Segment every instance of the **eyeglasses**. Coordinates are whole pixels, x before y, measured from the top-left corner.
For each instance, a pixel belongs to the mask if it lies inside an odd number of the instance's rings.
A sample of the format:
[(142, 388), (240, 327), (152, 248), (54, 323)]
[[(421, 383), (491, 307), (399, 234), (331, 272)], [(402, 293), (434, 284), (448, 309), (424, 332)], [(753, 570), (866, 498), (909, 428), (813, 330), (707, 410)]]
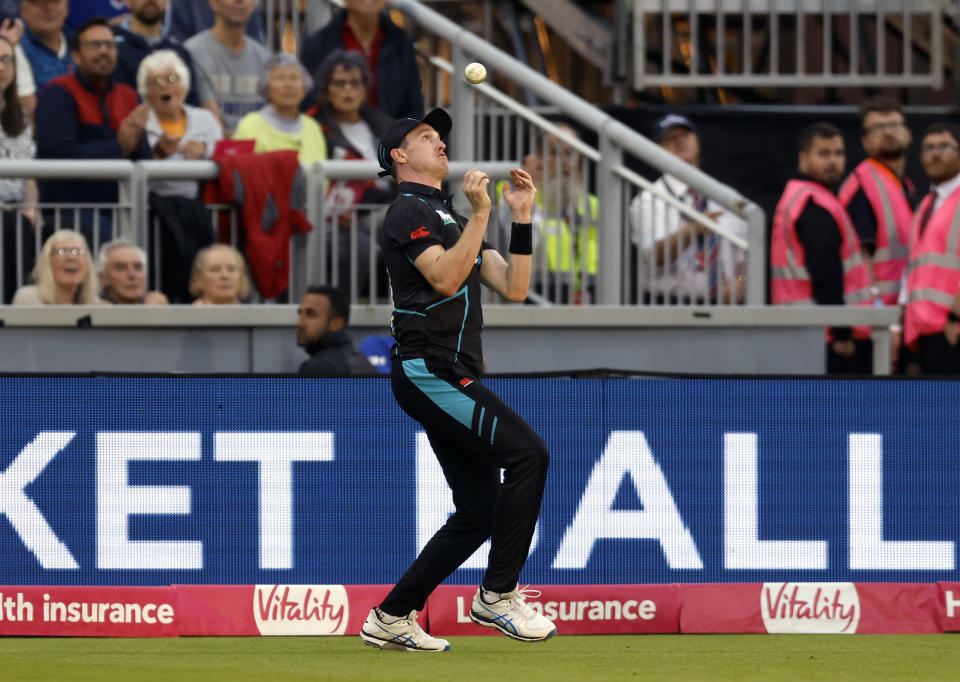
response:
[(939, 144), (923, 145), (921, 149), (922, 154), (930, 154), (936, 152), (953, 153), (958, 151), (957, 145), (946, 143)]
[(361, 78), (339, 78), (330, 80), (331, 87), (344, 88), (348, 87), (357, 89), (363, 87), (363, 82)]
[(71, 255), (75, 256), (86, 255), (89, 253), (87, 249), (83, 248), (77, 248), (65, 249), (61, 248), (55, 250), (54, 253), (59, 256)]
[(109, 39), (102, 40), (91, 40), (83, 41), (83, 47), (95, 50), (106, 49), (110, 51), (116, 50), (117, 45), (115, 40)]
[(172, 73), (165, 76), (158, 76), (148, 79), (148, 85), (153, 85), (159, 87), (163, 86), (165, 84), (173, 84), (180, 81), (180, 76), (176, 74)]
[(0, 55), (0, 65), (8, 66), (14, 63), (15, 59), (13, 55)]
[(864, 128), (865, 133), (884, 132), (886, 131), (895, 132), (906, 126), (902, 121), (890, 121), (883, 123), (878, 123)]

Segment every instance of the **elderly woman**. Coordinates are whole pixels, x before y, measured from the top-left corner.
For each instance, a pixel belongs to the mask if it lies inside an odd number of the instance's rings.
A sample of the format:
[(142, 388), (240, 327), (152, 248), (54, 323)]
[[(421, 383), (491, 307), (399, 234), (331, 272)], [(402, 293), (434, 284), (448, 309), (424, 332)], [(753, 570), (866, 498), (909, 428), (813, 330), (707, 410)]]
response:
[[(195, 160), (208, 158), (212, 155), (216, 142), (222, 138), (222, 129), (213, 114), (206, 109), (185, 105), (184, 100), (191, 86), (189, 69), (175, 51), (167, 49), (154, 52), (141, 61), (137, 75), (137, 84), (139, 93), (149, 105), (150, 111), (146, 129), (149, 145), (156, 159), (183, 160)], [(198, 183), (194, 181), (159, 180), (151, 182), (151, 190), (163, 196), (182, 196), (195, 199), (198, 191)]]
[(312, 79), (294, 55), (283, 53), (271, 56), (267, 61), (258, 83), (258, 91), (268, 103), (265, 107), (242, 118), (234, 132), (233, 139), (255, 139), (255, 152), (296, 150), (301, 164), (308, 165), (327, 158), (327, 144), (323, 133), (317, 122), (310, 117), (300, 113), (300, 106), (306, 94), (313, 86)]
[(16, 305), (65, 304), (89, 304), (102, 303), (97, 296), (97, 283), (88, 243), (81, 233), (70, 230), (60, 230), (52, 234), (44, 244), (32, 275), (35, 284), (21, 287), (14, 295), (12, 303)]
[(243, 256), (234, 247), (224, 244), (214, 244), (198, 252), (193, 265), (190, 284), (190, 293), (196, 297), (193, 304), (237, 304), (249, 296), (250, 286)]

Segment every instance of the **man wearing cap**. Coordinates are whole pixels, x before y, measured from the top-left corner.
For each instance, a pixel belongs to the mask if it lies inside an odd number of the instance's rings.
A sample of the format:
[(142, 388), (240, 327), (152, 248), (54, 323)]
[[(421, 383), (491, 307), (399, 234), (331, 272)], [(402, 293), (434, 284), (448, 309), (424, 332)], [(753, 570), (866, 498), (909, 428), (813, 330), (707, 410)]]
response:
[[(641, 282), (645, 285), (643, 301), (649, 303), (741, 303), (745, 292), (745, 253), (705, 227), (681, 214), (677, 208), (656, 195), (670, 196), (712, 218), (728, 232), (746, 238), (747, 227), (744, 221), (673, 176), (663, 175), (654, 184), (654, 191), (643, 191), (632, 201), (630, 209), (632, 240), (635, 250), (635, 271), (639, 268)], [(652, 138), (664, 149), (694, 167), (700, 167), (700, 142), (695, 126), (686, 116), (671, 113), (657, 121)]]
[(526, 603), (525, 598), (539, 593), (518, 589), (519, 574), (529, 551), (545, 484), (549, 457), (546, 445), (528, 424), (479, 381), (482, 369), (480, 281), (511, 301), (524, 301), (529, 284), (532, 248), (531, 213), (536, 189), (528, 173), (518, 168), (511, 171), (512, 189), (504, 188), (503, 196), (513, 212), (509, 263), (483, 239), (491, 210), (487, 174), (473, 168), (464, 175), (462, 186), (473, 212), (469, 219), (454, 212), (451, 198), (440, 190), (449, 168), (443, 140), (453, 124), (444, 109), (434, 109), (421, 119), (394, 120), (379, 142), (378, 157), (381, 167), (398, 181), (398, 197), (389, 208), (378, 235), (392, 289), (394, 308), (391, 326), (396, 343), (392, 371), (392, 389), (401, 408), (423, 426), (453, 494), (456, 511), (436, 533), (382, 603), (371, 610), (361, 630), (362, 641), (380, 648), (430, 652), (450, 650), (449, 642), (426, 635), (415, 620), (431, 592), (474, 553), (489, 537), (492, 541), (486, 573), (472, 603), (470, 619), (521, 641), (543, 640), (557, 633), (555, 626)]

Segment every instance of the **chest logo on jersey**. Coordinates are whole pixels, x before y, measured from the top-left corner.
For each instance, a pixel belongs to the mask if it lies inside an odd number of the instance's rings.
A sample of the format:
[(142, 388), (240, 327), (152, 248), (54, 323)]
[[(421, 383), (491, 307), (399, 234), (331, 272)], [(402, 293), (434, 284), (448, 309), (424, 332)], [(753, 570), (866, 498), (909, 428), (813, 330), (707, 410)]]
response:
[(415, 230), (410, 233), (410, 239), (413, 240), (429, 235), (429, 230), (425, 226), (421, 226)]
[(469, 378), (462, 378), (459, 383), (461, 387), (466, 387), (473, 383), (473, 380)]
[(438, 209), (437, 208), (436, 212), (442, 220), (444, 225), (451, 224), (457, 224), (453, 217), (449, 214)]

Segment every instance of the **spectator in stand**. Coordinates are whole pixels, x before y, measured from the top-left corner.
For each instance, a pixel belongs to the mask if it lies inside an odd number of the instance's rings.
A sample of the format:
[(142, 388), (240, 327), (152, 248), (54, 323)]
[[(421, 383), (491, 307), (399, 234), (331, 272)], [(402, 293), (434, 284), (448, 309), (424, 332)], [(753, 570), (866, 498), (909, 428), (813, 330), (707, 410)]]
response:
[(97, 284), (88, 243), (82, 234), (71, 230), (59, 230), (51, 235), (44, 243), (40, 255), (32, 273), (33, 284), (22, 287), (16, 291), (12, 303), (17, 305), (66, 304), (92, 304), (101, 302), (97, 295)]
[(374, 376), (379, 374), (363, 354), (355, 348), (346, 330), (349, 319), (350, 307), (348, 297), (337, 288), (328, 286), (310, 286), (300, 303), (296, 328), (296, 342), (310, 357), (299, 366), (298, 374), (310, 376), (352, 376), (365, 375)]
[[(110, 79), (116, 65), (116, 45), (111, 28), (103, 18), (94, 18), (82, 26), (71, 38), (72, 55), (77, 67), (77, 73), (56, 78), (40, 94), (36, 114), (36, 133), (38, 157), (49, 159), (123, 159), (138, 160), (153, 158), (144, 133), (150, 110), (147, 104), (139, 104), (136, 91), (125, 85), (115, 83)], [(42, 202), (70, 204), (116, 204), (119, 198), (116, 181), (91, 181), (57, 180), (40, 183)], [(102, 210), (97, 214), (88, 208), (79, 212), (80, 229), (97, 245), (112, 239), (112, 223), (110, 211)], [(65, 212), (61, 219), (70, 221), (71, 213)], [(94, 230), (94, 215), (99, 215), (99, 223)]]
[[(535, 198), (532, 215), (533, 231), (533, 272), (531, 279), (535, 292), (555, 303), (570, 304), (589, 303), (595, 301), (595, 287), (598, 263), (598, 230), (599, 206), (597, 196), (589, 192), (583, 177), (580, 153), (569, 143), (553, 132), (546, 136), (542, 151), (526, 155), (524, 162), (541, 189)], [(569, 124), (559, 122), (556, 127), (562, 135), (573, 140), (580, 140), (579, 132)], [(502, 201), (500, 220), (505, 227), (510, 224), (509, 207)], [(499, 194), (506, 183), (500, 183), (497, 188)]]
[(136, 88), (138, 68), (145, 57), (160, 50), (172, 50), (182, 60), (189, 72), (190, 82), (196, 86), (187, 90), (186, 103), (191, 106), (208, 108), (216, 117), (220, 117), (213, 91), (202, 92), (198, 86), (202, 83), (197, 77), (190, 54), (180, 42), (163, 34), (163, 22), (167, 0), (125, 0), (131, 12), (121, 25), (113, 27), (117, 42), (118, 56), (117, 67), (113, 75), (113, 80)]
[[(170, 37), (182, 43), (197, 34), (212, 27), (215, 22), (215, 14), (207, 0), (170, 0), (166, 11), (165, 31)], [(262, 13), (258, 11), (252, 14), (247, 22), (245, 29), (247, 35), (261, 43), (265, 40), (263, 17)], [(312, 5), (317, 0), (311, 0)]]
[(68, 0), (21, 0), (20, 11), (25, 27), (22, 39), (17, 44), (17, 53), (22, 103), (29, 117), (33, 117), (38, 95), (46, 84), (55, 78), (70, 73), (73, 65), (70, 47), (64, 28), (68, 10)]
[(161, 291), (147, 291), (147, 259), (144, 250), (123, 240), (114, 240), (102, 246), (98, 255), (98, 272), (101, 290), (101, 297), (105, 302), (115, 304), (165, 304), (170, 303)]
[[(17, 263), (18, 255), (25, 267), (29, 267), (33, 260), (34, 244), (33, 228), (36, 222), (37, 187), (33, 180), (10, 178), (0, 180), (0, 203), (5, 209), (2, 213), (3, 245), (3, 302), (9, 303), (17, 284)], [(25, 160), (34, 158), (36, 151), (31, 128), (17, 97), (15, 52), (13, 44), (5, 37), (0, 36), (0, 122), (0, 158), (14, 160)], [(10, 204), (25, 206), (20, 212), (6, 208)], [(17, 233), (19, 229), (20, 234), (21, 250), (17, 251)]]
[(243, 256), (233, 247), (225, 244), (214, 244), (199, 251), (194, 261), (190, 284), (190, 293), (196, 297), (193, 304), (238, 304), (248, 297), (250, 292), (250, 285)]
[[(182, 160), (199, 160), (211, 157), (216, 142), (222, 138), (222, 130), (217, 120), (210, 111), (185, 104), (185, 98), (191, 87), (190, 71), (177, 53), (171, 50), (160, 50), (149, 55), (140, 64), (136, 80), (139, 93), (150, 107), (146, 128), (147, 140), (155, 159)], [(188, 198), (197, 198), (198, 182), (189, 180), (157, 180), (151, 182), (151, 191), (164, 196), (182, 196)]]
[(113, 25), (118, 25), (126, 16), (128, 9), (124, 0), (69, 0), (69, 11), (65, 24), (68, 32), (73, 33), (77, 28), (90, 19), (98, 16), (106, 18)]
[[(745, 293), (745, 253), (709, 229), (681, 214), (679, 210), (649, 191), (642, 191), (631, 203), (630, 214), (633, 248), (631, 288), (636, 286), (638, 268), (645, 290), (644, 303), (696, 303), (701, 304), (742, 303)], [(654, 184), (655, 188), (708, 216), (729, 232), (746, 239), (748, 227), (744, 221), (673, 176), (663, 175)], [(701, 145), (695, 126), (686, 116), (670, 114), (657, 121), (653, 137), (662, 148), (694, 167), (700, 167)]]
[[(845, 165), (844, 141), (838, 128), (828, 123), (817, 123), (804, 128), (799, 135), (798, 174), (788, 182), (776, 208), (771, 241), (771, 295), (773, 304), (873, 305), (871, 273), (862, 256), (860, 243), (849, 217), (834, 192), (843, 176)], [(835, 327), (827, 330), (827, 370), (829, 374), (872, 374), (872, 347), (869, 327)]]
[(931, 375), (960, 375), (960, 233), (957, 222), (960, 215), (960, 127), (950, 122), (938, 122), (928, 127), (921, 139), (921, 161), (931, 189), (918, 208), (911, 228), (910, 251), (905, 287), (901, 292), (900, 304), (905, 305), (904, 326), (904, 343), (917, 354), (920, 373)]
[[(366, 91), (371, 78), (369, 67), (362, 54), (354, 51), (334, 50), (324, 59), (316, 73), (318, 101), (308, 112), (321, 124), (331, 157), (336, 159), (375, 160), (378, 141), (392, 121), (387, 115), (366, 103)], [(337, 262), (337, 284), (344, 291), (350, 292), (351, 242), (349, 231), (356, 224), (358, 296), (369, 294), (369, 250), (373, 248), (369, 210), (354, 211), (353, 206), (388, 203), (395, 197), (394, 183), (382, 179), (378, 181), (366, 180), (338, 180), (330, 183), (326, 196), (324, 214), (329, 220), (329, 231), (336, 229), (340, 232), (335, 247), (331, 244), (330, 254), (336, 251)], [(385, 270), (378, 266), (377, 293), (386, 294)]]
[(269, 58), (265, 64), (257, 88), (258, 94), (267, 101), (267, 105), (257, 111), (246, 115), (237, 126), (232, 139), (255, 139), (255, 151), (259, 153), (286, 150), (298, 150), (298, 158), (301, 164), (308, 166), (327, 157), (327, 147), (324, 135), (318, 123), (312, 118), (300, 112), (300, 106), (308, 90), (312, 89), (312, 79), (294, 55), (280, 53)]
[[(372, 78), (367, 90), (367, 103), (386, 113), (391, 120), (406, 117), (418, 119), (423, 115), (422, 87), (413, 42), (405, 31), (392, 22), (388, 13), (384, 11), (386, 0), (345, 0), (344, 9), (336, 13), (329, 23), (304, 41), (301, 58), (309, 72), (314, 73), (329, 53), (337, 49), (357, 50), (363, 54), (371, 70)], [(312, 94), (310, 102), (316, 98)]]
[(258, 81), (270, 56), (269, 50), (256, 40), (245, 35), (244, 30), (247, 22), (254, 11), (257, 0), (208, 0), (215, 14), (215, 21), (212, 28), (201, 32), (185, 41), (185, 45), (194, 60), (199, 78), (204, 82), (198, 85), (203, 92), (211, 91), (216, 99), (225, 128), (231, 133), (245, 115), (261, 108), (264, 101), (258, 90)]
[(860, 116), (862, 131), (861, 141), (868, 158), (858, 165), (843, 184), (839, 193), (839, 199), (846, 207), (858, 235), (865, 258), (871, 264), (877, 288), (876, 295), (885, 305), (896, 305), (900, 283), (907, 262), (910, 226), (912, 221), (915, 190), (913, 183), (905, 176), (907, 155), (912, 138), (900, 105), (888, 98), (877, 97), (868, 100), (861, 105)]

